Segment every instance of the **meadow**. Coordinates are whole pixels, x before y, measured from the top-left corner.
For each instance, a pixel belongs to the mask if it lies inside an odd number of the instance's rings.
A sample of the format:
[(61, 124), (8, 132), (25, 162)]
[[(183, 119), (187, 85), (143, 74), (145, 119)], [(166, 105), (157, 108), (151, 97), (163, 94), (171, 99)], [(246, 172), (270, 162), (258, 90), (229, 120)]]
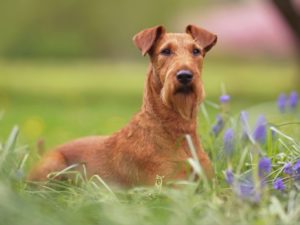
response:
[[(197, 181), (175, 181), (176, 188), (160, 179), (151, 187), (140, 187), (124, 190), (108, 186), (98, 177), (88, 178), (83, 174), (77, 174), (76, 182), (60, 182), (54, 181), (38, 184), (39, 188), (32, 188), (24, 181), (27, 171), (38, 158), (40, 152), (73, 138), (96, 134), (109, 134), (124, 126), (141, 106), (143, 87), (147, 66), (144, 62), (128, 62), (124, 63), (85, 60), (59, 62), (55, 61), (0, 61), (0, 224), (75, 224), (243, 224), (297, 224), (300, 220), (298, 169), (298, 160), (300, 156), (300, 108), (290, 106), (289, 95), (296, 87), (296, 68), (291, 61), (212, 59), (205, 63), (203, 74), (207, 97), (199, 111), (199, 131), (205, 149), (210, 155), (216, 171), (216, 179), (211, 183), (207, 183), (198, 163), (193, 164), (201, 179)], [(282, 91), (288, 96), (282, 100), (281, 113), (278, 108), (277, 98)], [(219, 96), (230, 95), (230, 101), (220, 102)], [(218, 123), (217, 114), (222, 121)], [(277, 178), (283, 179), (281, 184)]]

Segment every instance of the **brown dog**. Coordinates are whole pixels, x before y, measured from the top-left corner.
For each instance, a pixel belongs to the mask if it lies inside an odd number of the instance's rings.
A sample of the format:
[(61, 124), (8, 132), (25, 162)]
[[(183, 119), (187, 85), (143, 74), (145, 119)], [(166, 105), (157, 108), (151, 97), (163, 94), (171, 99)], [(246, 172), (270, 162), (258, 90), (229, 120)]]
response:
[(73, 164), (85, 164), (87, 172), (89, 176), (96, 174), (106, 181), (126, 186), (154, 184), (157, 175), (163, 176), (168, 179), (184, 178), (185, 170), (181, 165), (191, 156), (184, 134), (190, 134), (196, 149), (200, 162), (207, 176), (212, 177), (214, 173), (209, 158), (202, 148), (196, 131), (197, 125), (196, 120), (199, 103), (203, 100), (205, 94), (201, 77), (201, 72), (204, 55), (215, 45), (217, 39), (216, 35), (194, 25), (188, 25), (185, 33), (166, 33), (164, 27), (158, 26), (144, 30), (135, 35), (133, 39), (136, 46), (141, 50), (142, 54), (150, 56), (150, 63), (146, 81), (142, 108), (140, 112), (136, 114), (129, 124), (119, 131), (108, 137), (100, 137), (96, 136), (79, 139), (63, 145), (48, 153), (32, 171), (29, 176), (29, 180), (45, 180), (50, 172), (59, 171)]

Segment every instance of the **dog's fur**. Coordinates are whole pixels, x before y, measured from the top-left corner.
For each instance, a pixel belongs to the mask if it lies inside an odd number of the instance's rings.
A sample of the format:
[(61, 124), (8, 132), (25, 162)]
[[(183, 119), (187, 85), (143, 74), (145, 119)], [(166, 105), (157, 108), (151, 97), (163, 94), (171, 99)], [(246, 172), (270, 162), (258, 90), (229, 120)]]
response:
[[(212, 177), (214, 173), (209, 158), (202, 148), (196, 130), (197, 126), (196, 122), (198, 107), (205, 95), (201, 76), (203, 59), (205, 55), (215, 44), (217, 39), (216, 35), (194, 25), (188, 25), (185, 33), (166, 33), (165, 28), (161, 26), (154, 27), (141, 31), (132, 38), (136, 46), (141, 50), (142, 54), (150, 56), (150, 63), (146, 80), (142, 109), (135, 115), (129, 124), (119, 131), (110, 136), (104, 137), (96, 136), (79, 139), (58, 147), (44, 156), (29, 175), (28, 180), (35, 181), (45, 180), (50, 172), (59, 171), (73, 164), (85, 164), (88, 176), (96, 174), (106, 181), (124, 186), (145, 185), (154, 184), (157, 175), (164, 176), (165, 179), (172, 179), (185, 178), (185, 170), (183, 165), (191, 155), (184, 134), (190, 134), (193, 141), (201, 164), (207, 176)], [(176, 74), (182, 70), (188, 70), (192, 72), (193, 76), (192, 82), (188, 85), (182, 85), (176, 78)], [(169, 49), (168, 55), (162, 50)], [(194, 48), (201, 51), (194, 53)]]

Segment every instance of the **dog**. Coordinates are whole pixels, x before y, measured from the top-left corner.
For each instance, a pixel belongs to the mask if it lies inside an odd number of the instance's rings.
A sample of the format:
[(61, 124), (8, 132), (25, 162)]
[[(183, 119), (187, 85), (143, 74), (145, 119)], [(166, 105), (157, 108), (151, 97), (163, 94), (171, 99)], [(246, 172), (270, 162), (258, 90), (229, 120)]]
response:
[(145, 86), (142, 108), (124, 128), (110, 136), (93, 136), (78, 139), (62, 145), (47, 153), (31, 171), (28, 177), (28, 181), (45, 181), (50, 173), (63, 170), (73, 164), (85, 165), (87, 176), (99, 175), (106, 182), (129, 187), (141, 185), (154, 185), (157, 174), (167, 180), (186, 179), (187, 174), (186, 167), (182, 166), (191, 155), (185, 135), (189, 134), (195, 147), (201, 165), (207, 177), (211, 178), (215, 175), (210, 159), (201, 146), (197, 131), (197, 117), (198, 107), (205, 97), (205, 93), (201, 74), (204, 56), (217, 43), (217, 35), (194, 25), (187, 25), (185, 33), (167, 33), (163, 26), (157, 26), (146, 29), (136, 34), (133, 38), (134, 43), (144, 56), (148, 54), (150, 59)]

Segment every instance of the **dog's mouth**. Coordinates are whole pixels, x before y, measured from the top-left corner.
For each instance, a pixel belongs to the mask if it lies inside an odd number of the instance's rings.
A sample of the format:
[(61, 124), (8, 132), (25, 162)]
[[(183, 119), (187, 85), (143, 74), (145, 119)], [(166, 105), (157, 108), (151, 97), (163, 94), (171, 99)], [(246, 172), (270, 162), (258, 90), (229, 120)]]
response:
[(175, 94), (175, 95), (178, 94), (183, 94), (187, 95), (193, 93), (194, 91), (194, 89), (192, 85), (182, 85), (176, 89)]

